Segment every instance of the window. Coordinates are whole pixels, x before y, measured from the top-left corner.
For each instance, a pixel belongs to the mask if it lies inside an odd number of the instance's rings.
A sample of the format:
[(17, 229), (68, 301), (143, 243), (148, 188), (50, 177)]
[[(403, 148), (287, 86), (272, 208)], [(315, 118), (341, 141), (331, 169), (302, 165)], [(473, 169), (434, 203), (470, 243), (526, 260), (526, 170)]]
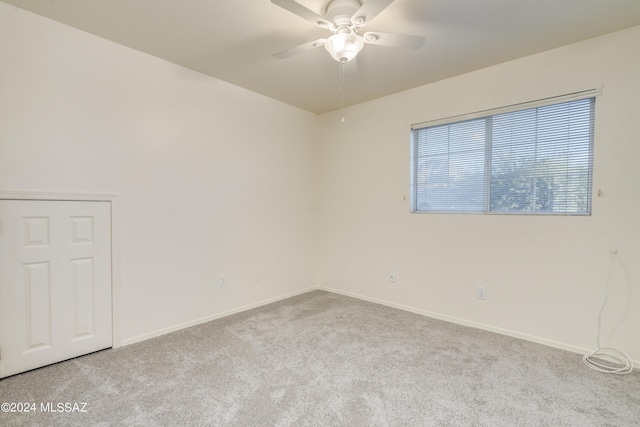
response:
[(412, 212), (496, 213), (525, 214), (587, 215), (591, 213), (594, 111), (595, 99), (591, 90), (590, 97), (572, 96), (570, 101), (543, 101), (492, 111), (497, 113), (489, 115), (481, 113), (463, 118), (412, 126)]

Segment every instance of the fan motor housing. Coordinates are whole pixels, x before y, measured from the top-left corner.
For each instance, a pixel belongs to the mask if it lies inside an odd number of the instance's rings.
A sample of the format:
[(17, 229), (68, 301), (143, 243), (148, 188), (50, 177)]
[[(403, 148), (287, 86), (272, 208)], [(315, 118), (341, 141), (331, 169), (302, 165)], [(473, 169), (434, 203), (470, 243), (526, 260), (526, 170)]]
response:
[(360, 9), (361, 5), (360, 1), (356, 0), (332, 0), (327, 4), (326, 13), (326, 19), (338, 27), (347, 25), (351, 25), (351, 17)]

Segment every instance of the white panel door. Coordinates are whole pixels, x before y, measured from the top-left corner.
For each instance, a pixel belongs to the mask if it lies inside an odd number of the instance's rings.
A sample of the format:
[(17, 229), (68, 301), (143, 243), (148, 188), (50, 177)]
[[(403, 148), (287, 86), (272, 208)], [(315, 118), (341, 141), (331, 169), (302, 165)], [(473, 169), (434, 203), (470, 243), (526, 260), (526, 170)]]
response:
[(111, 219), (109, 202), (0, 200), (0, 378), (75, 357), (112, 346), (111, 245)]

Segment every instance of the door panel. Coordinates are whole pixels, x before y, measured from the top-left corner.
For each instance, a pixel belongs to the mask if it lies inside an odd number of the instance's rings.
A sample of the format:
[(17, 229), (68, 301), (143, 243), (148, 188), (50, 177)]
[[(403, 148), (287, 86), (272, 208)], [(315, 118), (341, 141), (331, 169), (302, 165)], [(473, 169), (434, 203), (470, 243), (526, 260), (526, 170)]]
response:
[(25, 349), (27, 351), (37, 350), (51, 345), (51, 318), (50, 305), (51, 299), (50, 266), (49, 262), (24, 264), (22, 269), (23, 273), (23, 283), (25, 287), (26, 309), (24, 316), (26, 323), (26, 328), (27, 335), (26, 339), (27, 345)]
[(95, 312), (94, 308), (95, 304), (94, 299), (94, 275), (93, 258), (86, 258), (82, 259), (76, 259), (72, 260), (73, 268), (73, 274), (74, 310), (75, 339), (79, 339), (88, 336), (94, 335), (95, 332), (93, 319)]
[(40, 201), (0, 200), (0, 378), (113, 346), (112, 345), (110, 202)]

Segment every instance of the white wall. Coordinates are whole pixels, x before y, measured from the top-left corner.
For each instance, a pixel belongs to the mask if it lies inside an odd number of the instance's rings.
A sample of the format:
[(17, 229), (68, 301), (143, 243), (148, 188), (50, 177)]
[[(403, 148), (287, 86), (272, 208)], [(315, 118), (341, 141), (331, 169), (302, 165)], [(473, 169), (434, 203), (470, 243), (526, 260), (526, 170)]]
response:
[[(640, 361), (640, 54), (640, 26), (635, 28), (506, 63), (349, 108), (346, 113), (347, 122), (342, 125), (336, 112), (321, 117), (319, 216), (319, 285), (414, 310), (579, 351), (594, 348), (598, 311), (604, 295), (611, 247), (619, 249), (620, 258), (616, 260), (609, 305), (605, 308), (602, 344), (617, 346)], [(605, 86), (596, 103), (596, 120), (593, 213), (590, 217), (409, 214), (410, 124)], [(476, 300), (476, 286), (487, 287), (488, 300)], [(398, 276), (396, 284), (387, 280), (391, 270)], [(603, 190), (604, 197), (594, 197), (598, 188)]]
[[(314, 259), (312, 202), (315, 171), (314, 155), (317, 116), (46, 19), (0, 2), (0, 191), (13, 190), (118, 193), (121, 273), (121, 335), (125, 343), (186, 323), (306, 289), (312, 285), (309, 273)], [(221, 273), (227, 276), (228, 287), (218, 286)], [(252, 272), (260, 273), (260, 283), (254, 285)]]
[[(337, 114), (316, 116), (141, 53), (0, 3), (0, 191), (13, 190), (114, 192), (119, 194), (122, 338), (128, 343), (200, 319), (304, 290), (316, 282), (321, 286), (457, 321), (581, 351), (595, 346), (597, 312), (604, 294), (610, 246), (618, 249), (609, 304), (604, 314), (603, 344), (618, 346), (640, 361), (640, 215), (640, 140), (640, 86), (639, 27), (558, 49), (443, 81), (350, 108), (342, 125)], [(591, 217), (409, 215), (409, 124), (593, 88), (605, 86), (597, 101), (594, 192), (602, 188), (605, 197), (594, 197)], [(481, 285), (488, 288), (488, 300), (477, 301), (474, 288)], [(217, 277), (225, 273), (230, 285), (220, 289)], [(390, 270), (399, 276), (395, 285), (387, 282)], [(252, 272), (260, 272), (261, 283), (253, 284)]]

